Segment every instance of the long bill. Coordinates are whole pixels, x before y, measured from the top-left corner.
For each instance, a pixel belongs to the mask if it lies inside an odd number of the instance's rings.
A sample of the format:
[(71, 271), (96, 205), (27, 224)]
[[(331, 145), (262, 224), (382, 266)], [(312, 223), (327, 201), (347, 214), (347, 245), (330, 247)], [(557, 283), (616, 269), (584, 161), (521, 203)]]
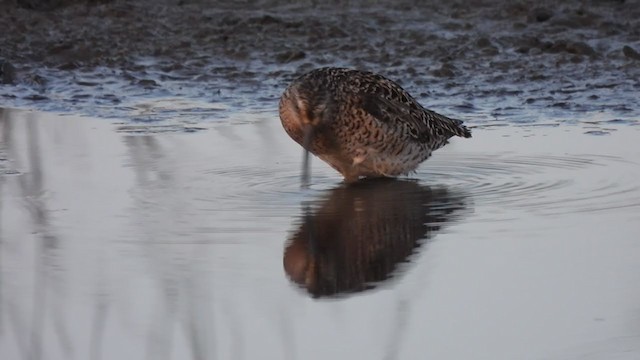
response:
[(310, 125), (305, 125), (303, 132), (304, 132), (303, 143), (302, 145), (304, 149), (302, 169), (301, 184), (301, 188), (308, 188), (310, 179), (310, 164), (309, 166), (310, 161), (309, 150), (308, 150), (311, 145), (312, 140), (313, 136), (313, 127)]

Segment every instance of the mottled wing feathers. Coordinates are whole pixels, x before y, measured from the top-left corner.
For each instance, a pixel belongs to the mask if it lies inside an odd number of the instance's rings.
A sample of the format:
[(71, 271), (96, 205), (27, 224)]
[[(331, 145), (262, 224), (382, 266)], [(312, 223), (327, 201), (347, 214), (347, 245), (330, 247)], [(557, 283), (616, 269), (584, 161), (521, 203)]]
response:
[(380, 121), (392, 123), (396, 126), (406, 127), (412, 137), (421, 142), (426, 142), (443, 139), (447, 139), (453, 136), (471, 137), (471, 132), (464, 126), (462, 121), (449, 118), (426, 109), (396, 83), (378, 74), (357, 72), (359, 76), (351, 77), (347, 76), (352, 70), (344, 70), (350, 86), (350, 91), (357, 93), (362, 102), (363, 109)]
[(450, 137), (453, 136), (458, 136), (466, 138), (470, 138), (472, 136), (470, 131), (467, 127), (463, 125), (463, 121), (446, 117), (427, 109), (424, 109), (424, 115), (427, 119), (427, 123), (433, 122), (436, 129), (436, 133), (442, 132), (441, 133)]
[(362, 106), (364, 110), (378, 120), (385, 123), (391, 124), (395, 127), (404, 127), (414, 139), (422, 141), (423, 136), (428, 134), (428, 128), (426, 122), (422, 122), (413, 109), (405, 104), (398, 102), (376, 94), (360, 93), (359, 96), (362, 100)]

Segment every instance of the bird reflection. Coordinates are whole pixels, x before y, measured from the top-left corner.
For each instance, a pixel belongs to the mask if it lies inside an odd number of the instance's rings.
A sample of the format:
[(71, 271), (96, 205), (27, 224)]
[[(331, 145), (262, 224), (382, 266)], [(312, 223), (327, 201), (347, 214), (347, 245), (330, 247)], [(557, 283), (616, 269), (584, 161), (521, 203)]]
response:
[(409, 257), (424, 240), (429, 238), (446, 223), (454, 219), (465, 207), (464, 196), (442, 187), (432, 188), (421, 185), (414, 181), (382, 179), (378, 180), (366, 180), (350, 185), (343, 185), (330, 191), (328, 195), (315, 210), (305, 208), (301, 226), (290, 237), (284, 252), (283, 262), (285, 271), (291, 280), (305, 289), (312, 297), (322, 297), (366, 291), (375, 287), (390, 278), (399, 263), (408, 261)]

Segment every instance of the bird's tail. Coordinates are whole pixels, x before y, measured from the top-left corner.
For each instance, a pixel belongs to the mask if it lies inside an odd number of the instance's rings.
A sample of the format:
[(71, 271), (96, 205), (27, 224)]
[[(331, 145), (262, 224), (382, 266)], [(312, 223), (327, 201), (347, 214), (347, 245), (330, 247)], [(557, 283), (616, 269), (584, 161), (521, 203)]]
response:
[(462, 137), (466, 138), (470, 138), (472, 137), (471, 130), (466, 127), (461, 120), (455, 120), (459, 123), (457, 123), (457, 128), (458, 132), (456, 132), (456, 135)]
[(451, 136), (457, 136), (461, 137), (468, 138), (472, 137), (471, 131), (464, 125), (462, 120), (454, 119), (438, 114), (434, 113), (438, 118), (442, 124), (444, 124), (446, 129), (450, 132)]

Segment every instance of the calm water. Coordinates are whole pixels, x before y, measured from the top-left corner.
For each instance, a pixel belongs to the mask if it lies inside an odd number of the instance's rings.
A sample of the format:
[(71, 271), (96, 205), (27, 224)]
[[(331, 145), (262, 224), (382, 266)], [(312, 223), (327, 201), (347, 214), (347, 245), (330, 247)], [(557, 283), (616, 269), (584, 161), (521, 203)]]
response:
[(4, 109), (0, 114), (0, 359), (626, 359), (640, 359), (640, 126), (622, 121), (603, 122), (596, 118), (570, 125), (476, 127), (473, 140), (457, 139), (438, 152), (409, 179), (369, 182), (346, 188), (337, 173), (315, 159), (310, 190), (299, 189), (301, 150), (282, 130), (275, 113), (239, 113), (219, 123), (155, 126)]

